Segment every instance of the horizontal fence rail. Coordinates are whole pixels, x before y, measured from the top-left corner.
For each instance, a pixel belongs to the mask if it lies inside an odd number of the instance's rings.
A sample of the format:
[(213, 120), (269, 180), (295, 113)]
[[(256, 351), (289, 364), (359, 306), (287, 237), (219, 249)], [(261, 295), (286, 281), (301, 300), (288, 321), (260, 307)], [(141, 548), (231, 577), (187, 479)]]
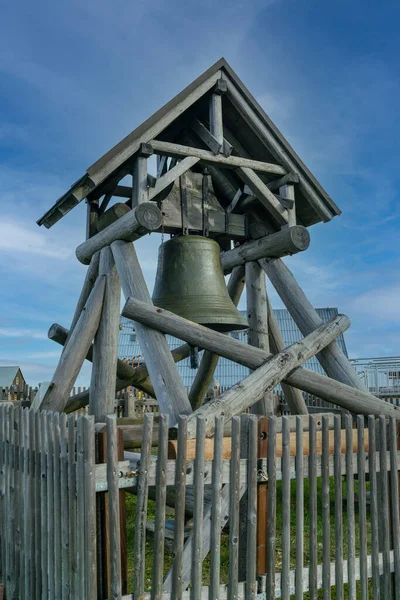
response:
[(196, 439), (187, 440), (187, 417), (181, 417), (171, 441), (168, 420), (162, 414), (156, 422), (152, 413), (144, 415), (140, 453), (123, 453), (122, 431), (115, 415), (107, 416), (107, 423), (94, 425), (93, 417), (37, 412), (6, 405), (0, 407), (0, 570), (7, 599), (57, 599), (100, 600), (125, 598), (240, 599), (301, 598), (398, 599), (400, 595), (400, 534), (398, 468), (400, 456), (398, 424), (393, 420), (333, 415), (288, 416), (257, 419), (253, 414), (236, 417), (228, 424), (217, 418), (213, 438), (205, 438), (205, 421), (198, 419)]

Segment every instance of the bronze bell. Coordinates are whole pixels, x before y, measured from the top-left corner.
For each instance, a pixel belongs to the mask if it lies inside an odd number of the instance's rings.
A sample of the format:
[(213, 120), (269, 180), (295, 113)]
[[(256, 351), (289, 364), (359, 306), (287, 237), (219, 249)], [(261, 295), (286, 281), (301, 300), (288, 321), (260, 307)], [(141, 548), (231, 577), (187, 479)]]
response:
[(189, 320), (223, 332), (239, 329), (244, 329), (248, 327), (245, 317), (237, 310), (228, 293), (224, 278), (220, 256), (220, 247), (217, 242), (205, 237), (194, 235), (173, 238), (160, 246), (156, 279), (152, 298), (155, 305), (175, 313)]

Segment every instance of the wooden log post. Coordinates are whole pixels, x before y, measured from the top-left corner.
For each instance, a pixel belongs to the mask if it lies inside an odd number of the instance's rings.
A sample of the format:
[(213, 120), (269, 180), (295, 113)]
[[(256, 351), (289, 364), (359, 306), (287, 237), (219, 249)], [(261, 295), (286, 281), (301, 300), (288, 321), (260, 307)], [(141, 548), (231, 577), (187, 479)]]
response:
[[(164, 335), (145, 326), (137, 321), (135, 327), (139, 343), (143, 353), (148, 371), (160, 406), (161, 412), (169, 415), (169, 421), (171, 425), (178, 422), (179, 415), (192, 413), (192, 409), (184, 386), (170, 352), (167, 341)], [(136, 253), (132, 244), (116, 240), (111, 246), (125, 297), (133, 296), (150, 308), (154, 308), (144, 279)]]
[(114, 401), (116, 382), (120, 312), (120, 284), (111, 249), (106, 247), (101, 250), (99, 270), (99, 275), (104, 275), (106, 282), (103, 305), (100, 323), (93, 343), (93, 363), (89, 396), (89, 414), (94, 414), (96, 422), (104, 422), (107, 415), (114, 413)]
[(34, 400), (33, 409), (40, 410), (63, 411), (67, 402), (70, 393), (74, 384), (90, 347), (99, 325), (103, 303), (103, 299), (105, 290), (105, 276), (98, 277), (98, 278), (71, 336), (69, 341), (61, 357), (48, 389), (42, 400), (38, 394), (36, 397), (40, 405), (36, 405)]
[(109, 245), (116, 240), (134, 241), (152, 231), (158, 230), (162, 222), (162, 215), (155, 203), (147, 202), (142, 202), (141, 204), (109, 226), (84, 242), (76, 250), (76, 255), (79, 261), (88, 265), (94, 253)]
[(210, 96), (209, 113), (210, 131), (220, 145), (221, 148), (224, 141), (223, 132), (222, 100), (222, 95), (226, 90), (226, 85), (224, 81), (223, 83), (219, 79), (214, 89), (214, 93)]
[[(282, 390), (287, 404), (290, 410), (291, 414), (308, 414), (308, 410), (302, 392), (298, 389), (292, 387), (281, 381)], [(284, 341), (270, 302), (268, 296), (267, 297), (268, 324), (270, 339), (270, 347), (273, 354), (276, 354), (283, 351), (285, 347)]]
[(133, 166), (132, 179), (132, 208), (134, 208), (140, 204), (148, 200), (147, 175), (148, 177), (147, 168), (147, 158), (153, 154), (151, 146), (142, 143), (138, 153), (135, 157)]
[(244, 265), (246, 262), (258, 260), (262, 258), (280, 257), (293, 254), (304, 251), (310, 246), (310, 236), (308, 230), (304, 227), (299, 225), (284, 229), (280, 231), (246, 243), (224, 252), (221, 255), (222, 266), (225, 274), (229, 273), (235, 266)]
[[(204, 400), (205, 395), (213, 379), (216, 367), (219, 359), (219, 355), (208, 350), (205, 350), (197, 372), (189, 393), (189, 400), (194, 411), (201, 406)], [(245, 281), (244, 274), (244, 266), (239, 266), (234, 268), (228, 283), (228, 292), (235, 306), (238, 305), (244, 286)]]
[[(247, 262), (245, 267), (246, 277), (247, 316), (249, 325), (248, 336), (248, 344), (261, 349), (269, 353), (268, 314), (266, 299), (266, 285), (265, 274), (257, 261)], [(271, 416), (275, 414), (274, 405), (274, 400), (272, 394), (265, 394), (263, 398), (254, 405), (251, 410), (253, 414)]]
[[(322, 322), (316, 311), (307, 298), (295, 279), (292, 273), (282, 261), (283, 260), (279, 259), (261, 259), (260, 263), (303, 335), (307, 335), (314, 329), (319, 326)], [(331, 345), (318, 354), (317, 357), (327, 375), (341, 382), (363, 391), (367, 391), (364, 385), (353, 367), (335, 340)]]
[(206, 421), (206, 435), (212, 435), (214, 426), (214, 420), (216, 416), (222, 415), (225, 423), (235, 415), (239, 414), (256, 402), (267, 392), (272, 390), (283, 378), (299, 365), (308, 360), (350, 326), (350, 321), (346, 316), (340, 315), (315, 330), (301, 341), (294, 344), (272, 358), (243, 380), (218, 397), (218, 399), (204, 405), (188, 418), (188, 438), (195, 437), (196, 421), (197, 414), (203, 416)]
[(87, 198), (87, 210), (86, 233), (86, 238), (88, 239), (92, 237), (97, 231), (97, 223), (99, 216), (99, 199), (91, 199)]
[(293, 203), (292, 207), (287, 209), (288, 215), (288, 227), (296, 226), (296, 219), (295, 196), (295, 189), (293, 184), (285, 184), (279, 188), (279, 194), (281, 197), (291, 201)]
[[(166, 310), (155, 307), (151, 307), (130, 297), (121, 313), (125, 316), (142, 322), (148, 326), (186, 341), (192, 345), (212, 351), (233, 361), (252, 369), (256, 369), (270, 359), (272, 355), (264, 351), (187, 320)], [(361, 391), (303, 367), (298, 367), (282, 379), (287, 384), (300, 389), (356, 413), (391, 416), (400, 419), (400, 407), (394, 406), (375, 397), (371, 393)]]

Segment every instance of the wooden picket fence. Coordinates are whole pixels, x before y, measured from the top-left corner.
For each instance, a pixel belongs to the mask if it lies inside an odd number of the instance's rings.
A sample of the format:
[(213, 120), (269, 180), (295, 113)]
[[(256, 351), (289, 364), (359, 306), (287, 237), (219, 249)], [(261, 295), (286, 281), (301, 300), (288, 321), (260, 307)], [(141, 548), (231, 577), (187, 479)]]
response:
[[(397, 423), (391, 420), (358, 417), (355, 424), (348, 415), (342, 430), (340, 416), (261, 418), (248, 415), (233, 418), (228, 437), (222, 419), (216, 419), (214, 439), (205, 438), (205, 420), (198, 418), (196, 438), (188, 441), (186, 419), (182, 416), (177, 428), (169, 429), (166, 416), (159, 417), (157, 455), (152, 455), (153, 415), (144, 416), (140, 459), (122, 455), (115, 415), (107, 417), (103, 463), (96, 464), (97, 435), (92, 417), (47, 413), (0, 405), (0, 565), (6, 600), (78, 599), (83, 600), (130, 598), (237, 599), (303, 598), (308, 591), (313, 599), (323, 589), (323, 598), (349, 599), (400, 598), (400, 539), (398, 474), (399, 446)], [(125, 514), (136, 524), (127, 537)], [(155, 520), (150, 528), (150, 512)], [(173, 520), (168, 516), (173, 505)]]

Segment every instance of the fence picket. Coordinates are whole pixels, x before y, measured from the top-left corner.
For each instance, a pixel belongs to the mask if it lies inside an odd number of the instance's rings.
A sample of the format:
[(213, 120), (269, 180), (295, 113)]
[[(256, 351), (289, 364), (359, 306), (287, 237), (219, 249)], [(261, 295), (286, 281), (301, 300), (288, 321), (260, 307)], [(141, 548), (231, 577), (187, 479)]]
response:
[(47, 520), (47, 456), (48, 458), (46, 412), (40, 412), (41, 421), (40, 424), (40, 432), (41, 438), (40, 442), (41, 460), (40, 466), (41, 472), (41, 496), (40, 500), (41, 510), (41, 556), (40, 560), (42, 585), (41, 586), (41, 592), (43, 600), (47, 600), (48, 596), (48, 567), (47, 563), (48, 559), (47, 530), (48, 525)]
[[(83, 416), (83, 425), (85, 465), (85, 512), (86, 516), (85, 545), (86, 585), (86, 596), (87, 600), (97, 600), (97, 566), (96, 545), (97, 541), (96, 536), (96, 510), (95, 465), (95, 439), (94, 416)], [(120, 548), (119, 535), (118, 537), (118, 545)]]
[(55, 567), (54, 544), (55, 537), (54, 522), (54, 442), (53, 419), (53, 414), (49, 412), (46, 415), (47, 437), (47, 522), (47, 541), (48, 545), (47, 554), (48, 584), (48, 594), (49, 600), (53, 600), (55, 593), (55, 575), (54, 571)]
[(239, 511), (240, 489), (240, 433), (241, 425), (239, 417), (232, 417), (232, 448), (231, 453), (229, 493), (230, 497), (229, 508), (229, 569), (228, 592), (229, 598), (236, 598), (238, 591), (238, 561), (239, 557), (238, 550), (239, 528)]
[(266, 583), (267, 589), (267, 597), (275, 598), (275, 575), (276, 553), (276, 417), (270, 417), (268, 427), (268, 453), (267, 464), (268, 486), (268, 499), (267, 504), (268, 508), (267, 531), (267, 579)]
[(281, 584), (281, 594), (282, 600), (289, 600), (290, 596), (289, 580), (290, 566), (290, 506), (291, 498), (290, 491), (291, 487), (289, 467), (290, 459), (290, 428), (289, 417), (286, 416), (282, 418), (282, 561)]
[(78, 573), (77, 540), (77, 505), (76, 494), (77, 484), (76, 461), (76, 419), (74, 415), (68, 415), (68, 503), (69, 525), (69, 551), (70, 557), (69, 580), (69, 588), (71, 598), (78, 598), (77, 577)]
[(55, 598), (60, 599), (62, 594), (61, 571), (61, 527), (58, 525), (61, 524), (61, 497), (60, 464), (60, 413), (54, 413), (52, 421), (53, 435), (53, 451), (54, 455), (53, 464), (53, 513), (54, 545), (54, 594)]
[(33, 581), (31, 574), (32, 550), (32, 523), (31, 519), (33, 510), (33, 488), (32, 484), (30, 458), (32, 454), (30, 450), (31, 441), (30, 414), (28, 410), (23, 410), (23, 417), (24, 444), (23, 453), (23, 489), (22, 491), (24, 498), (23, 533), (24, 562), (23, 585), (23, 592), (25, 597), (30, 598), (32, 597), (31, 585)]
[(322, 486), (321, 490), (322, 510), (322, 530), (323, 558), (322, 570), (323, 596), (324, 600), (330, 600), (331, 596), (331, 576), (330, 567), (331, 569), (330, 556), (331, 543), (330, 536), (330, 487), (329, 456), (329, 418), (326, 416), (322, 416), (322, 449), (321, 464)]
[[(0, 404), (0, 517), (2, 524), (5, 523), (4, 516), (5, 490), (6, 488), (5, 483), (6, 477), (5, 454), (5, 446), (6, 442), (5, 433), (5, 406)], [(0, 529), (0, 578), (3, 583), (5, 580), (5, 550), (4, 546), (6, 538), (5, 532), (1, 526)]]
[(221, 416), (215, 418), (214, 443), (214, 450), (212, 470), (212, 502), (211, 525), (211, 562), (210, 577), (209, 600), (218, 600), (219, 596), (220, 580), (221, 533), (221, 501), (222, 479), (222, 456), (223, 434), (223, 418)]
[(369, 442), (369, 468), (370, 486), (371, 520), (372, 570), (373, 596), (373, 600), (380, 600), (379, 560), (378, 516), (378, 509), (376, 463), (376, 428), (375, 417), (369, 415), (368, 420)]
[(108, 415), (106, 419), (107, 443), (107, 476), (109, 499), (109, 518), (110, 540), (110, 559), (111, 589), (111, 599), (118, 600), (122, 597), (121, 572), (121, 558), (120, 535), (120, 516), (118, 476), (118, 460), (116, 415)]
[(67, 427), (67, 415), (63, 412), (60, 416), (60, 483), (61, 505), (61, 593), (62, 600), (68, 600), (69, 596), (69, 507), (68, 474), (68, 461), (67, 438), (68, 434)]
[(304, 487), (303, 470), (304, 466), (303, 449), (303, 420), (301, 416), (296, 416), (296, 456), (295, 460), (296, 476), (296, 561), (295, 588), (296, 600), (303, 600), (303, 577), (304, 555)]
[(192, 562), (192, 577), (191, 600), (195, 600), (200, 597), (201, 593), (202, 579), (202, 559), (203, 537), (204, 499), (204, 465), (205, 435), (205, 421), (203, 417), (198, 417), (196, 431), (196, 452), (194, 464), (194, 489), (196, 490), (194, 502), (193, 527)]
[(348, 414), (344, 416), (345, 421), (346, 441), (346, 483), (347, 505), (347, 523), (348, 545), (348, 592), (349, 600), (356, 600), (356, 586), (355, 563), (355, 522), (354, 499), (354, 483), (353, 464), (352, 419)]
[(392, 522), (392, 535), (394, 550), (394, 561), (395, 583), (394, 587), (395, 591), (395, 599), (400, 600), (400, 543), (399, 492), (397, 449), (398, 442), (397, 435), (397, 424), (394, 418), (391, 418), (389, 422), (389, 438), (390, 460), (390, 476), (391, 504), (392, 512), (391, 516)]
[(387, 435), (386, 428), (387, 422), (384, 416), (379, 417), (379, 452), (380, 474), (380, 481), (379, 514), (381, 522), (379, 528), (382, 534), (383, 566), (383, 598), (391, 598), (390, 552), (390, 532), (389, 509), (388, 477), (387, 468)]
[(367, 528), (366, 505), (366, 487), (365, 464), (365, 457), (364, 442), (365, 438), (364, 429), (364, 415), (358, 415), (357, 420), (357, 437), (358, 441), (357, 462), (358, 484), (359, 519), (360, 575), (361, 600), (368, 600), (368, 586), (367, 563)]
[(85, 480), (84, 445), (84, 425), (82, 417), (78, 417), (76, 421), (76, 488), (77, 500), (76, 504), (77, 516), (77, 531), (76, 540), (77, 544), (76, 548), (77, 558), (77, 597), (81, 600), (85, 599), (86, 589), (86, 581), (85, 576), (86, 572), (85, 537), (85, 523), (86, 519), (85, 508)]
[(250, 416), (248, 424), (248, 454), (247, 477), (247, 533), (246, 556), (246, 573), (245, 600), (255, 600), (257, 588), (256, 575), (257, 530), (257, 461), (258, 439), (258, 424), (256, 416)]
[(310, 415), (309, 420), (309, 505), (309, 552), (310, 556), (309, 583), (310, 599), (313, 600), (317, 597), (317, 567), (318, 559), (317, 552), (318, 548), (317, 539), (317, 464), (316, 441), (316, 425), (314, 416)]
[(185, 501), (186, 485), (187, 427), (187, 416), (180, 416), (178, 424), (178, 446), (175, 475), (175, 485), (176, 495), (175, 510), (174, 533), (174, 557), (171, 595), (179, 600), (182, 596), (183, 589), (182, 582), (183, 560), (184, 537), (185, 519)]
[(42, 556), (41, 549), (41, 515), (41, 442), (42, 437), (41, 432), (41, 413), (30, 411), (33, 412), (35, 445), (34, 464), (34, 471), (35, 483), (34, 487), (35, 503), (34, 515), (35, 549), (35, 570), (34, 574), (35, 590), (35, 596), (36, 600), (42, 597), (41, 556)]
[[(159, 424), (159, 438), (158, 455), (156, 477), (156, 506), (155, 519), (154, 542), (154, 554), (152, 584), (152, 592), (157, 599), (162, 596), (164, 558), (165, 523), (166, 503), (166, 468), (168, 448), (168, 415), (161, 414)], [(199, 495), (202, 490), (198, 490)]]

